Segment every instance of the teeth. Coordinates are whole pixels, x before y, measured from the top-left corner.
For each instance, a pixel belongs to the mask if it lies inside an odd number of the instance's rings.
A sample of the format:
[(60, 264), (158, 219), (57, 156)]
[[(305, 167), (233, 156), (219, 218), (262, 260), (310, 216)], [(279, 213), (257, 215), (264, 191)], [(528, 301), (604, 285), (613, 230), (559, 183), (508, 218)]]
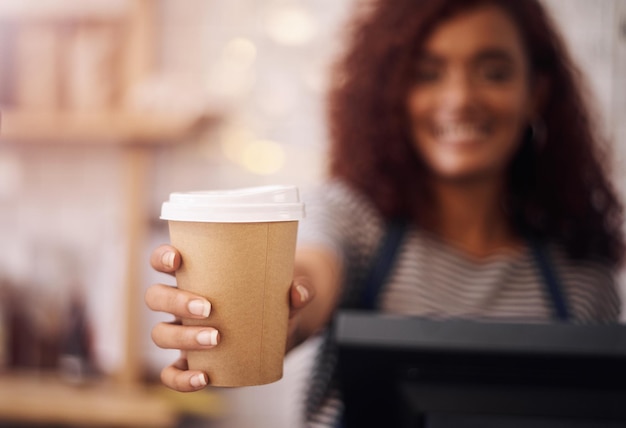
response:
[(440, 138), (453, 139), (469, 139), (484, 136), (484, 128), (475, 124), (461, 123), (455, 123), (453, 124), (449, 124), (437, 127), (435, 131), (436, 135)]

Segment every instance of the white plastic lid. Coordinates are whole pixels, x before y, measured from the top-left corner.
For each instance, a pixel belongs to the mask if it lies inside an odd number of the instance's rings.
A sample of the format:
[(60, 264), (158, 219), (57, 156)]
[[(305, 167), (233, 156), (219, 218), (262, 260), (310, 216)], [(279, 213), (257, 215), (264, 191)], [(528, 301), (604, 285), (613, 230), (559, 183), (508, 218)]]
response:
[(168, 200), (162, 204), (161, 214), (160, 218), (166, 220), (180, 221), (232, 223), (294, 221), (304, 218), (304, 204), (300, 201), (298, 188), (294, 186), (276, 186), (253, 187), (229, 190), (183, 192), (171, 193)]

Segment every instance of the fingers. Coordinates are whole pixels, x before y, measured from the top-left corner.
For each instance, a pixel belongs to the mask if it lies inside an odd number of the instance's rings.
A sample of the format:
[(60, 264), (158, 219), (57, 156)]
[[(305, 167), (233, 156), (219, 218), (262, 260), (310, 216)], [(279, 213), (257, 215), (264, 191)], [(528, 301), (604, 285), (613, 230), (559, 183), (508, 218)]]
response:
[(156, 248), (152, 253), (150, 259), (151, 266), (156, 270), (165, 273), (173, 273), (180, 267), (181, 261), (180, 253), (173, 247), (167, 244), (163, 244)]
[(287, 343), (287, 353), (304, 340), (306, 336), (301, 330), (301, 317), (297, 316), (301, 310), (311, 303), (315, 296), (315, 288), (308, 276), (298, 276), (294, 278), (290, 291), (290, 306)]
[(314, 297), (315, 291), (308, 277), (303, 276), (294, 278), (290, 291), (290, 317), (291, 317), (308, 304)]
[(177, 324), (163, 322), (156, 325), (152, 331), (152, 339), (157, 346), (167, 349), (194, 350), (199, 350), (210, 349), (219, 343), (220, 337), (219, 332), (214, 328), (202, 326), (185, 326)]
[(147, 305), (151, 310), (169, 313), (182, 318), (203, 319), (209, 316), (211, 309), (211, 305), (209, 301), (202, 297), (187, 291), (181, 290), (177, 288), (161, 284), (157, 284), (149, 287), (145, 294), (145, 301)]
[(200, 371), (193, 371), (189, 370), (185, 353), (181, 353), (181, 357), (173, 364), (165, 368), (161, 373), (161, 380), (163, 384), (170, 388), (180, 392), (190, 392), (199, 390), (205, 387), (208, 383), (208, 376), (204, 373)]

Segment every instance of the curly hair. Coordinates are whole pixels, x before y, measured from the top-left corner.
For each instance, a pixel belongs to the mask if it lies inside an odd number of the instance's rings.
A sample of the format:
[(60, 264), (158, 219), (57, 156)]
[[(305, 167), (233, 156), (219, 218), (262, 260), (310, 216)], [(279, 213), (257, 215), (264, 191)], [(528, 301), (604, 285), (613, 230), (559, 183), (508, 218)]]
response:
[(518, 234), (560, 242), (573, 258), (598, 258), (617, 265), (623, 260), (624, 251), (622, 206), (608, 177), (605, 141), (600, 136), (588, 103), (588, 93), (583, 81), (551, 19), (538, 0), (375, 0), (360, 5), (348, 33), (347, 49), (335, 65), (328, 97), (328, 117), (330, 140), (330, 176), (342, 180), (371, 199), (384, 218), (409, 217), (419, 225), (420, 212), (428, 211), (426, 168), (413, 147), (405, 99), (414, 81), (415, 62), (423, 43), (436, 25), (458, 13), (486, 4), (495, 4), (508, 13), (517, 27), (528, 57), (532, 76), (543, 76), (548, 83), (548, 91), (541, 113), (545, 128), (545, 137), (540, 149), (526, 136), (509, 167), (505, 207)]

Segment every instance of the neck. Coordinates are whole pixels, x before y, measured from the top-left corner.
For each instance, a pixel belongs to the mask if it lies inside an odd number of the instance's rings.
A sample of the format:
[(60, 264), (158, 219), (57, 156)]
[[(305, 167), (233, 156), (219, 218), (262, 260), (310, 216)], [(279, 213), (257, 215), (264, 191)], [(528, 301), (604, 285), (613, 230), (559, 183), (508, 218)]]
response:
[(433, 183), (432, 190), (433, 204), (432, 216), (427, 222), (427, 228), (453, 245), (474, 256), (483, 257), (506, 248), (511, 248), (517, 246), (517, 240), (501, 203), (503, 193), (505, 189), (502, 181), (488, 180), (477, 180), (470, 182), (460, 182), (438, 181)]

